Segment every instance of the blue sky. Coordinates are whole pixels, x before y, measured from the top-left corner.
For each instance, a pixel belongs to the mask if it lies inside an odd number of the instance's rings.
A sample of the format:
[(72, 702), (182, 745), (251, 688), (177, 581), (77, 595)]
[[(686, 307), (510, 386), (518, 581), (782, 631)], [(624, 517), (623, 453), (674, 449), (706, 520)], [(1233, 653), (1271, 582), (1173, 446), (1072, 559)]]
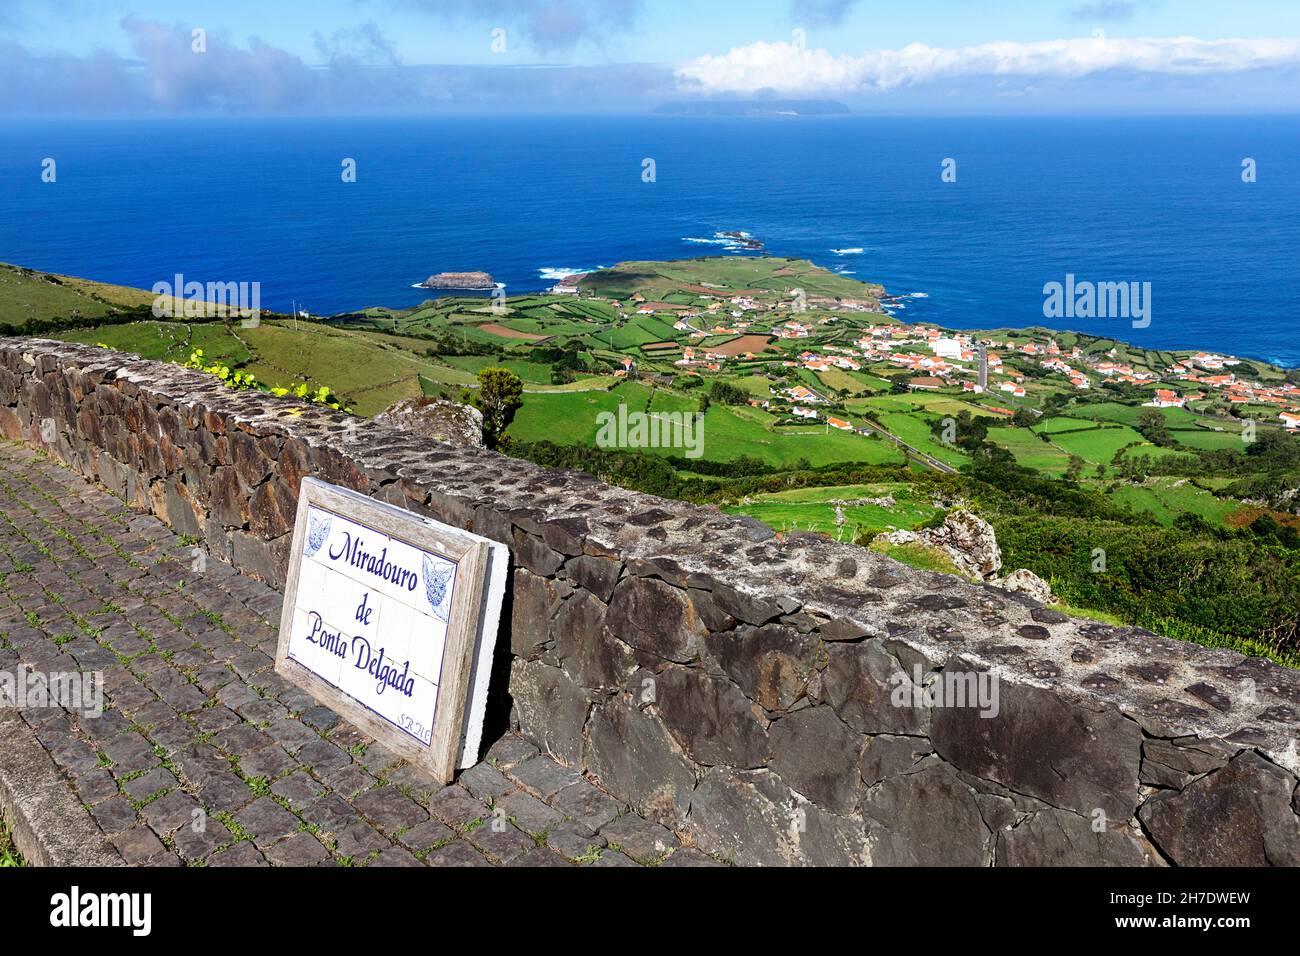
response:
[[(667, 98), (793, 96), (837, 99), (865, 111), (1010, 112), (1246, 110), (1300, 110), (1300, 3), (1295, 0), (1000, 0), (933, 0), (927, 3), (864, 0), (315, 0), (5, 0), (0, 7), (0, 112), (221, 113), (357, 113), (467, 111), (644, 111)], [(207, 33), (203, 57), (191, 50), (194, 29)]]

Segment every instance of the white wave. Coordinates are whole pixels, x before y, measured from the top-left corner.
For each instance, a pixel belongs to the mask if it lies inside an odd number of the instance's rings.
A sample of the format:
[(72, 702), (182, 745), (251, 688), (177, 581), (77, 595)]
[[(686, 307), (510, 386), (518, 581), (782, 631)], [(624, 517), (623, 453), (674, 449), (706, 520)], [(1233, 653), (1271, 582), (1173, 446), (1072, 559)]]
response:
[(541, 278), (554, 281), (558, 281), (573, 275), (581, 274), (585, 274), (591, 271), (587, 269), (564, 267), (543, 267), (538, 270), (538, 273)]
[(739, 250), (744, 251), (750, 248), (749, 243), (753, 238), (750, 233), (742, 231), (728, 231), (728, 233), (716, 232), (711, 238), (695, 237), (682, 237), (681, 241), (699, 244), (720, 246), (730, 250)]
[[(461, 290), (453, 289), (438, 289), (432, 290), (423, 282), (411, 284), (411, 289), (417, 289), (429, 291), (448, 291), (475, 292), (488, 291), (483, 289), (465, 289)], [(494, 283), (494, 287), (498, 289), (504, 289), (507, 287), (505, 283), (499, 281)]]
[(689, 237), (682, 237), (681, 241), (700, 244), (713, 245), (718, 245), (728, 247), (733, 247), (739, 244), (736, 240), (727, 238), (711, 238)]
[(909, 295), (910, 298), (918, 299), (922, 299), (929, 298), (929, 294), (922, 292), (914, 292)]
[(839, 255), (857, 255), (861, 254), (865, 251), (863, 247), (852, 247), (850, 248), (834, 249), (830, 250), (832, 254)]

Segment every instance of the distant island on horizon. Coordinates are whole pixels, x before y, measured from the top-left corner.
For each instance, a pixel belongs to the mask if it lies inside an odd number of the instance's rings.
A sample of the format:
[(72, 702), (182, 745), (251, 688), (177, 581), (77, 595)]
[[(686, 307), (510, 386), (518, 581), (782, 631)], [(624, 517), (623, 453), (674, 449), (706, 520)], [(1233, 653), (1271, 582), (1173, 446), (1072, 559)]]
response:
[(845, 103), (830, 100), (714, 99), (709, 100), (675, 101), (665, 102), (655, 109), (655, 114), (662, 115), (727, 117), (742, 116), (811, 116), (846, 115), (852, 112)]

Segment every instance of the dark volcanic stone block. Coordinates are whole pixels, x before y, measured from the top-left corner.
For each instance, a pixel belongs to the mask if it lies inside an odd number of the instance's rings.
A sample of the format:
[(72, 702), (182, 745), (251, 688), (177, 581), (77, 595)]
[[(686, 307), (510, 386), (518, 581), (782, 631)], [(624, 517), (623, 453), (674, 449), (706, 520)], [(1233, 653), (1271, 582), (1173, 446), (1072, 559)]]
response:
[(612, 701), (596, 707), (591, 720), (586, 761), (589, 772), (608, 790), (625, 796), (639, 812), (650, 820), (677, 826), (686, 818), (696, 781), (695, 772), (690, 763), (678, 750), (662, 723), (652, 716), (620, 701)]
[(700, 642), (704, 634), (704, 628), (685, 591), (653, 578), (633, 577), (622, 580), (615, 589), (609, 609), (607, 624), (616, 635), (631, 646), (665, 659), (685, 663), (694, 660), (698, 655)]
[(776, 712), (787, 710), (803, 697), (816, 668), (818, 641), (813, 637), (779, 625), (755, 628), (743, 628), (711, 636), (706, 644), (725, 671), (749, 697), (766, 710)]
[(586, 693), (558, 668), (541, 663), (516, 659), (511, 670), (510, 691), (519, 715), (521, 733), (544, 751), (572, 767), (580, 761), (582, 732), (590, 706)]
[(766, 764), (769, 750), (766, 730), (753, 711), (753, 706), (730, 680), (710, 676), (692, 667), (668, 667), (654, 678), (656, 682), (655, 704), (664, 724), (684, 751), (697, 763), (708, 765), (722, 764), (743, 769), (755, 768)]
[(997, 866), (1151, 866), (1162, 865), (1160, 858), (1141, 834), (1122, 822), (1095, 826), (1094, 820), (1071, 812), (1049, 808), (1036, 812), (1016, 826), (998, 833)]
[(794, 789), (818, 805), (837, 813), (849, 813), (856, 805), (861, 785), (856, 769), (861, 761), (865, 740), (863, 736), (851, 730), (826, 706), (802, 709), (773, 723), (770, 733), (772, 754), (770, 767)]
[(937, 752), (957, 768), (1000, 783), (1015, 791), (1038, 797), (1049, 804), (1085, 815), (1102, 808), (1111, 820), (1129, 820), (1137, 804), (1138, 770), (1142, 740), (1141, 729), (1112, 707), (1072, 706), (1050, 691), (1003, 681), (999, 686), (999, 708), (996, 716), (983, 717), (977, 707), (935, 707), (931, 735)]
[(863, 733), (885, 733), (924, 735), (929, 728), (930, 712), (926, 708), (913, 706), (913, 697), (908, 693), (905, 705), (899, 707), (894, 692), (902, 683), (907, 690), (912, 686), (912, 677), (893, 656), (884, 649), (878, 638), (860, 643), (828, 645), (829, 663), (821, 677), (821, 697), (849, 727)]
[(1226, 766), (1199, 779), (1178, 793), (1160, 794), (1147, 800), (1138, 815), (1160, 849), (1175, 863), (1182, 866), (1300, 866), (1300, 819), (1291, 805), (1297, 782), (1295, 776), (1248, 750), (1231, 760)]
[(868, 827), (870, 858), (873, 865), (936, 866), (988, 866), (992, 859), (991, 835), (981, 815), (976, 792), (960, 780), (953, 768), (932, 757), (914, 770), (885, 780), (863, 802), (863, 812), (874, 824)]

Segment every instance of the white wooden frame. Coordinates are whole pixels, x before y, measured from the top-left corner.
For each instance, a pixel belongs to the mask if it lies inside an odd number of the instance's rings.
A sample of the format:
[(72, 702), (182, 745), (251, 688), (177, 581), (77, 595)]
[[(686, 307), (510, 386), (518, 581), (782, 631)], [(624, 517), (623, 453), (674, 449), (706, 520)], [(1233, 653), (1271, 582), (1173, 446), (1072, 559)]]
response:
[[(417, 764), (442, 783), (451, 782), (467, 740), (477, 749), (478, 729), (467, 720), (467, 706), (485, 704), (486, 688), (473, 686), (487, 676), (489, 661), (481, 661), (480, 654), (490, 655), (500, 609), (500, 594), (487, 601), (489, 588), (506, 574), (500, 545), (346, 489), (306, 477), (301, 483), (274, 670), (397, 754)], [(308, 524), (308, 509), (313, 507), (335, 514), (456, 564), (430, 745), (425, 744), (288, 655)], [(490, 623), (492, 640), (480, 648), (480, 630)], [(471, 764), (477, 754), (465, 753), (464, 759)]]

